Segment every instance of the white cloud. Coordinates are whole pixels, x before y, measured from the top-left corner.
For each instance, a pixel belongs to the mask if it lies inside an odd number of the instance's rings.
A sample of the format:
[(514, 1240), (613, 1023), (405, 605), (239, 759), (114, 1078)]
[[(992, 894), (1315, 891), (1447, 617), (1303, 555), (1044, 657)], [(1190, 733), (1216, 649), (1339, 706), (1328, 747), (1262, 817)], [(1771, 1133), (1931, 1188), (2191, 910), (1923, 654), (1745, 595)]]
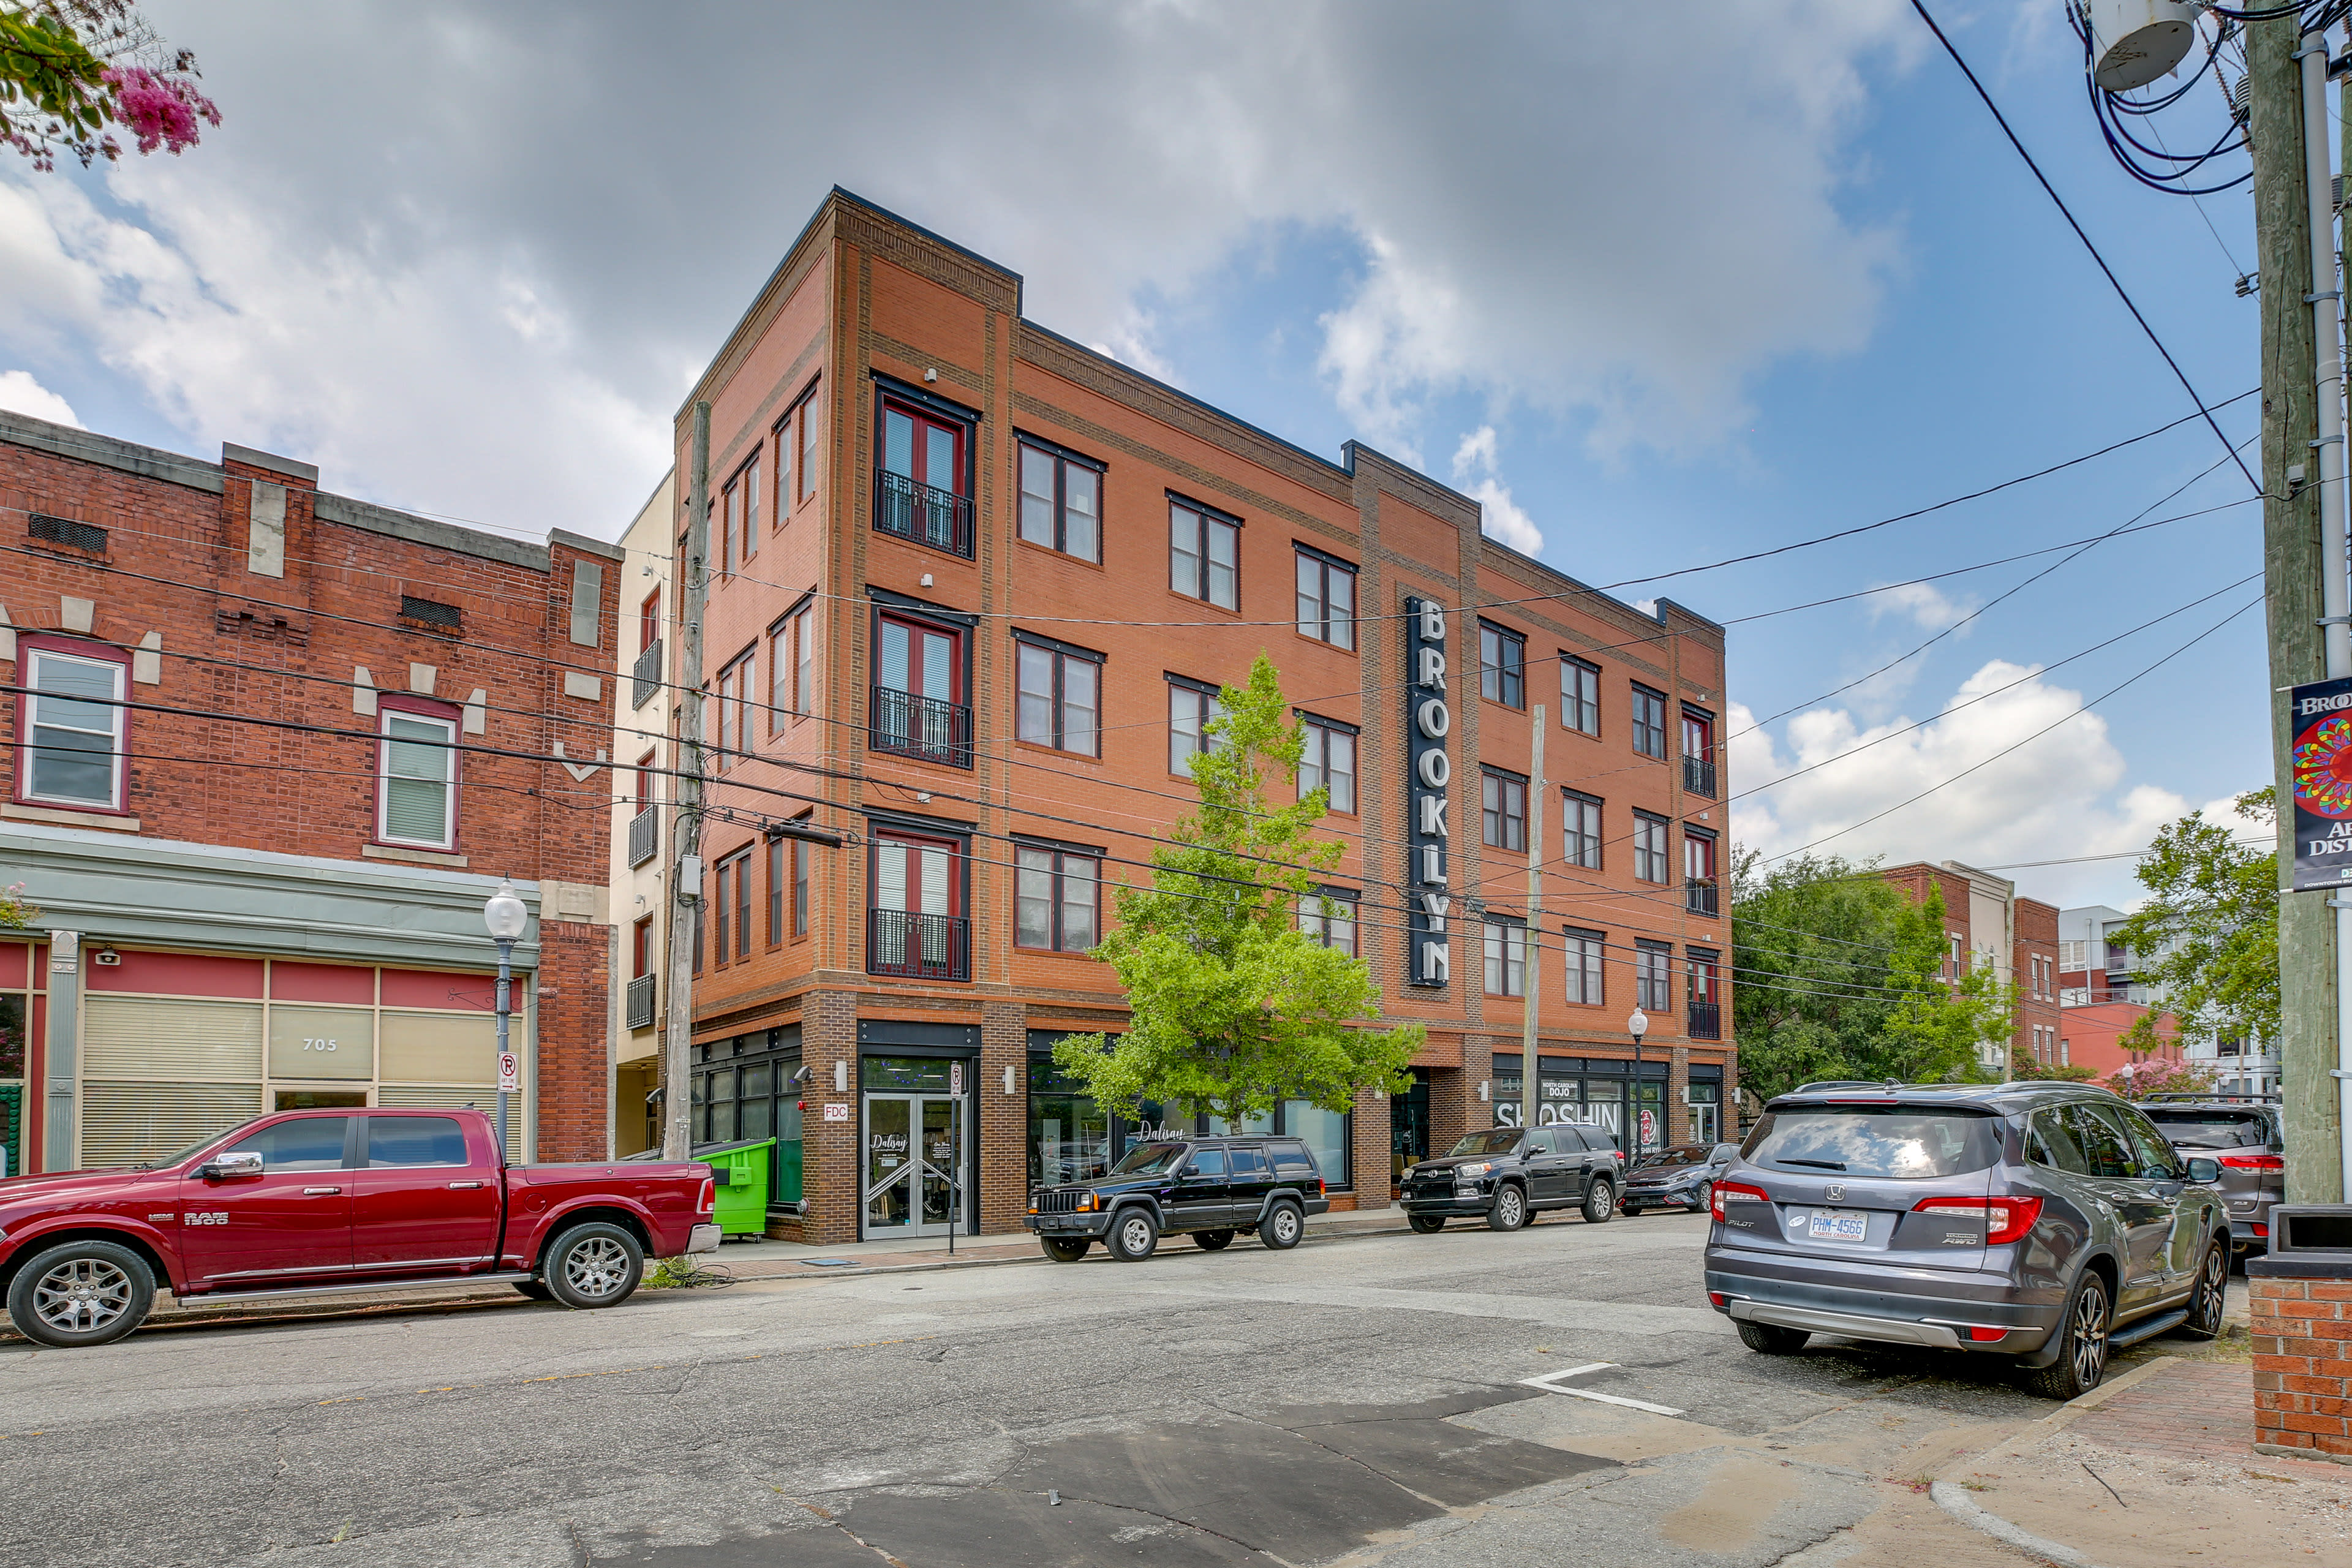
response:
[[(131, 160), (106, 175), (107, 207), (67, 204), (73, 176), (0, 186), (0, 353), (37, 372), (64, 355), (113, 365), (190, 437), (291, 446), (345, 486), (395, 501), (532, 526), (620, 527), (663, 461), (674, 403), (835, 181), (1025, 274), (1030, 315), (1171, 380), (1184, 361), (1179, 331), (1138, 301), (1181, 303), (1236, 255), (1287, 233), (1344, 236), (1360, 261), (1322, 324), (1328, 390), (1368, 440), (1403, 452), (1432, 399), (1463, 388), (1580, 419), (1598, 449), (1712, 450), (1737, 437), (1748, 383), (1781, 358), (1851, 352), (1872, 331), (1896, 238), (1841, 211), (1871, 63), (1916, 52), (1915, 29), (1895, 0), (1717, 0), (1701, 28), (1664, 26), (1645, 8), (1517, 7), (1478, 22), (1403, 0), (1309, 0), (1277, 7), (1207, 0), (1121, 8), (1041, 0), (1013, 27), (987, 7), (686, 7), (653, 33), (569, 6), (329, 8), (288, 29), (265, 11), (152, 0), (159, 28), (198, 47), (227, 122), (184, 159)], [(875, 83), (887, 80), (893, 113), (871, 113)]]
[(29, 373), (20, 370), (0, 372), (0, 408), (59, 424), (79, 426), (81, 423), (65, 399), (40, 384)]
[[(1753, 714), (1735, 701), (1729, 713), (1732, 787), (1748, 796), (1733, 806), (1733, 831), (1739, 844), (1772, 857), (1820, 842), (1816, 854), (1905, 861), (1955, 859), (1982, 867), (2136, 851), (2148, 843), (2158, 827), (2187, 813), (2190, 803), (2170, 790), (2126, 781), (2127, 764), (2098, 713), (2083, 711), (2081, 692), (2052, 684), (2033, 668), (1994, 658), (1971, 674), (1935, 716), (1916, 730), (1906, 716), (1867, 726), (1842, 707), (1808, 710), (1789, 721), (1780, 740), (1752, 727)], [(2063, 904), (2131, 898), (2130, 858), (2019, 869), (2020, 893)], [(1850, 832), (1840, 832), (1949, 780), (1956, 782)]]
[(1892, 615), (1908, 619), (1921, 630), (1938, 633), (1956, 625), (1978, 607), (1975, 599), (1955, 600), (1930, 583), (1904, 583), (1886, 587), (1872, 595), (1866, 603), (1873, 622)]
[(1452, 468), (1456, 485), (1481, 505), (1482, 532), (1528, 555), (1538, 554), (1543, 545), (1543, 534), (1528, 513), (1514, 501), (1511, 492), (1497, 478), (1498, 439), (1495, 428), (1489, 424), (1464, 436), (1453, 458)]

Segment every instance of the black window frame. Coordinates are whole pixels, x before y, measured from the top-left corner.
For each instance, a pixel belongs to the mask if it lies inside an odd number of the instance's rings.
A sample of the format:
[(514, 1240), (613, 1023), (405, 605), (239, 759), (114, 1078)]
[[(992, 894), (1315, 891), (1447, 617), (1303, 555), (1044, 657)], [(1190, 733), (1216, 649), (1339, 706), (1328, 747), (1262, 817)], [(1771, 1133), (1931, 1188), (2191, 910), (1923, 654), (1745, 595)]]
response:
[[(1349, 958), (1360, 958), (1361, 890), (1326, 884), (1302, 898), (1297, 915), (1300, 930), (1322, 946), (1343, 950)], [(1334, 905), (1346, 905), (1347, 940), (1344, 944), (1333, 940)], [(1319, 906), (1311, 915), (1305, 907), (1306, 899), (1317, 900)]]
[[(1240, 518), (1171, 490), (1166, 495), (1171, 507), (1169, 538), (1169, 590), (1177, 595), (1236, 614), (1240, 613), (1240, 540), (1244, 523)], [(1177, 557), (1174, 538), (1178, 510), (1192, 513), (1198, 527), (1194, 537), (1199, 548), (1194, 557), (1199, 563), (1199, 592), (1190, 592), (1178, 585), (1175, 574)], [(1224, 526), (1233, 534), (1233, 603), (1222, 604), (1213, 596), (1209, 542), (1213, 526)]]
[[(1102, 565), (1105, 550), (1104, 500), (1108, 465), (1055, 443), (1015, 429), (1016, 460), (1014, 476), (1015, 538), (1091, 564)], [(1031, 450), (1054, 463), (1053, 542), (1032, 539), (1027, 531), (1025, 459)], [(1095, 550), (1091, 556), (1071, 551), (1067, 546), (1068, 519), (1068, 469), (1074, 466), (1091, 471), (1097, 479), (1094, 515)]]
[[(1668, 760), (1667, 699), (1664, 693), (1637, 682), (1629, 682), (1633, 721), (1633, 749), (1637, 754), (1662, 762)], [(1645, 738), (1651, 738), (1653, 743), (1644, 745)]]
[[(1061, 953), (1087, 957), (1102, 940), (1102, 867), (1107, 852), (1097, 848), (1024, 837), (1013, 839), (1013, 894), (1015, 904), (1012, 924), (1012, 944), (1017, 952)], [(1023, 941), (1020, 913), (1023, 878), (1036, 874), (1036, 868), (1024, 863), (1023, 857), (1030, 855), (1051, 856), (1051, 866), (1046, 869), (1051, 931), (1049, 944), (1043, 947)], [(1076, 858), (1092, 862), (1092, 943), (1086, 947), (1068, 946), (1064, 925), (1067, 876), (1066, 861)]]
[[(1297, 713), (1303, 731), (1312, 729), (1320, 732), (1322, 763), (1318, 769), (1327, 785), (1334, 771), (1330, 764), (1333, 736), (1345, 736), (1351, 763), (1348, 774), (1348, 798), (1344, 806), (1327, 796), (1327, 812), (1351, 816), (1358, 815), (1361, 753), (1360, 727), (1303, 711)], [(1303, 750), (1298, 784), (1301, 800), (1313, 792), (1307, 784)]]
[[(1633, 876), (1635, 880), (1663, 886), (1671, 884), (1673, 875), (1671, 823), (1666, 817), (1636, 808), (1634, 812), (1633, 847)], [(1644, 867), (1654, 865), (1658, 875), (1644, 875)], [(1654, 847), (1645, 841), (1654, 830), (1658, 841)]]
[[(1572, 789), (1563, 790), (1562, 831), (1563, 861), (1567, 866), (1599, 871), (1604, 868), (1605, 848), (1604, 800)], [(1587, 834), (1578, 821), (1585, 808), (1591, 812), (1591, 832)]]
[(1607, 990), (1605, 975), (1608, 943), (1605, 932), (1568, 926), (1563, 929), (1564, 976), (1573, 976), (1576, 984), (1570, 988), (1564, 984), (1564, 999), (1570, 1005), (1605, 1006)]
[[(1012, 634), (1015, 646), (1013, 677), (1015, 742), (1046, 747), (1067, 754), (1099, 758), (1102, 753), (1104, 677), (1108, 656), (1097, 651), (1017, 629)], [(1024, 691), (1021, 668), (1024, 649), (1034, 649), (1053, 658), (1053, 740), (1039, 740), (1024, 732), (1021, 710)], [(1066, 744), (1066, 668), (1071, 660), (1091, 665), (1096, 671), (1091, 747), (1084, 751)]]
[[(1294, 621), (1295, 629), (1302, 636), (1352, 653), (1357, 647), (1356, 617), (1358, 566), (1333, 555), (1295, 540), (1294, 595), (1295, 610), (1305, 592), (1297, 585), (1301, 572), (1311, 565), (1317, 571), (1317, 618), (1312, 630), (1302, 615)], [(1334, 573), (1346, 576), (1349, 585), (1348, 608), (1343, 617), (1336, 615), (1332, 607), (1331, 577)]]
[[(1191, 779), (1189, 758), (1209, 750), (1205, 728), (1212, 718), (1221, 716), (1221, 689), (1214, 684), (1171, 672), (1162, 672), (1170, 689), (1168, 762), (1171, 776)], [(1178, 705), (1189, 697), (1195, 705), (1194, 732), (1197, 744), (1185, 754), (1185, 765), (1180, 768), (1176, 752), (1177, 738), (1182, 733), (1176, 725)]]
[(1642, 1011), (1665, 1016), (1673, 1012), (1673, 952), (1670, 943), (1638, 938), (1635, 943), (1635, 1006)]
[[(1602, 732), (1600, 691), (1601, 667), (1594, 662), (1563, 652), (1560, 656), (1561, 683), (1561, 727), (1596, 739)], [(1570, 676), (1578, 677), (1577, 689), (1571, 691)]]
[[(1481, 697), (1521, 711), (1526, 708), (1525, 684), (1526, 635), (1511, 628), (1482, 618), (1478, 623), (1480, 639), (1479, 660)], [(1496, 662), (1488, 659), (1488, 638), (1494, 638)]]
[[(1481, 988), (1486, 987), (1488, 933), (1498, 931), (1504, 933), (1495, 961), (1498, 968), (1500, 984), (1507, 989), (1483, 989), (1484, 995), (1508, 998), (1524, 998), (1528, 993), (1528, 971), (1531, 944), (1526, 921), (1523, 917), (1489, 910), (1481, 917)], [(1507, 989), (1512, 962), (1510, 932), (1518, 932), (1518, 976), (1521, 987), (1516, 992)]]
[[(1522, 774), (1489, 766), (1482, 768), (1481, 814), (1482, 819), (1482, 841), (1486, 847), (1524, 854), (1527, 848), (1528, 817), (1528, 779)], [(1515, 795), (1517, 806), (1515, 816), (1509, 809), (1509, 802)], [(1511, 838), (1516, 823), (1516, 842)]]

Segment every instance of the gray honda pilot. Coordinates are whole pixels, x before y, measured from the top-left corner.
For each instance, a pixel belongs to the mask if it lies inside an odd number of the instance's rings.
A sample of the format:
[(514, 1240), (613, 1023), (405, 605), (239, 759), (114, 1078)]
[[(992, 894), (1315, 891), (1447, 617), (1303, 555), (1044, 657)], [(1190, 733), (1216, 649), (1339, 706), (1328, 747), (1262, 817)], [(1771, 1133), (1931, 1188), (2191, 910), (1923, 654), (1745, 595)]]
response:
[(2170, 1330), (2209, 1340), (2221, 1331), (2231, 1252), (2230, 1223), (2212, 1160), (2182, 1156), (2144, 1114), (2107, 1090), (2080, 1084), (1916, 1085), (1815, 1083), (1772, 1100), (1714, 1189), (1705, 1284), (1713, 1306), (1732, 1318), (1748, 1347), (1770, 1355), (1796, 1352), (1814, 1333), (1888, 1343), (1981, 1352), (2011, 1358), (2037, 1393), (2071, 1400), (2099, 1384), (2111, 1351)]

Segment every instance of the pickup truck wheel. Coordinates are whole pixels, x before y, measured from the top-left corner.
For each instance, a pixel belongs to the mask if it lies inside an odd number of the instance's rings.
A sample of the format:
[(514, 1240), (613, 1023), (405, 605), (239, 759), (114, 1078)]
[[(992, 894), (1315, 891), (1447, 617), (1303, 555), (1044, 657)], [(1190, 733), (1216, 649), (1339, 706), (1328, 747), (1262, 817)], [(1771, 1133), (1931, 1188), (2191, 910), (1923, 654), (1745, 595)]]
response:
[(7, 1293), (6, 1309), (15, 1326), (29, 1339), (58, 1349), (102, 1345), (127, 1335), (143, 1321), (152, 1306), (155, 1285), (152, 1268), (135, 1251), (118, 1244), (95, 1239), (63, 1243), (33, 1255), (17, 1271)]
[(1297, 1246), (1304, 1237), (1304, 1215), (1296, 1204), (1288, 1202), (1276, 1202), (1268, 1212), (1258, 1230), (1259, 1240), (1269, 1249), (1288, 1250)]
[(1605, 1177), (1591, 1182), (1581, 1207), (1582, 1215), (1588, 1224), (1606, 1223), (1615, 1212), (1615, 1185)]
[(1408, 1219), (1411, 1228), (1417, 1234), (1432, 1234), (1443, 1229), (1446, 1216), (1441, 1215), (1409, 1215)]
[(534, 1279), (526, 1281), (514, 1281), (514, 1287), (520, 1294), (535, 1300), (551, 1301), (555, 1299), (543, 1281)]
[(1229, 1228), (1194, 1233), (1192, 1238), (1195, 1244), (1203, 1250), (1214, 1251), (1226, 1247), (1234, 1239), (1236, 1233)]
[(644, 1253), (633, 1233), (610, 1222), (590, 1222), (572, 1226), (560, 1234), (548, 1249), (543, 1268), (543, 1282), (554, 1300), (576, 1309), (593, 1309), (617, 1305), (635, 1291), (643, 1275)]
[(1108, 1249), (1117, 1260), (1132, 1262), (1147, 1259), (1156, 1248), (1160, 1232), (1148, 1209), (1137, 1205), (1115, 1215), (1107, 1241)]
[(1041, 1242), (1043, 1249), (1052, 1260), (1061, 1263), (1074, 1263), (1082, 1259), (1089, 1248), (1090, 1239), (1083, 1237), (1043, 1237)]
[(1495, 1230), (1507, 1232), (1522, 1228), (1528, 1222), (1528, 1215), (1525, 1194), (1517, 1185), (1505, 1183), (1498, 1187), (1486, 1218), (1489, 1227)]

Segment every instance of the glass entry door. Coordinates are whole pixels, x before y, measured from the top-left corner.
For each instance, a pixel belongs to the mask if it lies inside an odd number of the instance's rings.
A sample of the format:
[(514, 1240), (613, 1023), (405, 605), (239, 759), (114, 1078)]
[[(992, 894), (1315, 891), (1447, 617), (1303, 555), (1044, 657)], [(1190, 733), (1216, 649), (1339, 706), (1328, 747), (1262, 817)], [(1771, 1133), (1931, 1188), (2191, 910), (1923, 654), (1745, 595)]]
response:
[(970, 1172), (963, 1146), (964, 1130), (957, 1103), (952, 1097), (869, 1093), (866, 1096), (865, 1228), (866, 1237), (946, 1235), (954, 1217), (950, 1175), (957, 1173), (953, 1195), (970, 1203)]

